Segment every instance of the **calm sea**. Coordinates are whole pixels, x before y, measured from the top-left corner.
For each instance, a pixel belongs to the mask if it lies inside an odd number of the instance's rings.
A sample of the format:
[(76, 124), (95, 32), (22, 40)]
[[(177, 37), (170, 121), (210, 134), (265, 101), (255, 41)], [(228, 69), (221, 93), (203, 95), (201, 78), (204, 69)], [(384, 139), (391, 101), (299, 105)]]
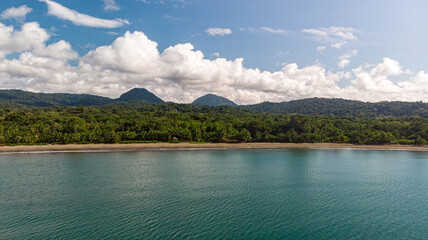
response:
[(418, 152), (392, 151), (310, 150), (238, 150), (234, 151), (178, 151), (154, 152), (78, 153), (31, 154), (0, 155), (0, 239), (250, 239), (428, 239), (428, 153)]

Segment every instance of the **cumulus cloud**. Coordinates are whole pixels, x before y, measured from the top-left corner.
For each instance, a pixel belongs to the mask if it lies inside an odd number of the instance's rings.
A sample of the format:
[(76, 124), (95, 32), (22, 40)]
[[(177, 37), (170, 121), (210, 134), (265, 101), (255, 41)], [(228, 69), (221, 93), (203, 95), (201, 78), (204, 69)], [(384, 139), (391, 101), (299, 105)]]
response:
[(21, 30), (15, 30), (13, 26), (6, 26), (0, 22), (0, 59), (11, 53), (20, 52), (32, 49), (39, 48), (43, 48), (44, 44), (50, 37), (46, 30), (40, 28), (39, 24), (35, 22), (26, 23), (22, 26)]
[(209, 34), (211, 36), (217, 36), (215, 35), (223, 36), (227, 35), (232, 34), (232, 30), (228, 28), (209, 28), (204, 31)]
[[(149, 38), (142, 32), (126, 32), (109, 45), (99, 47), (80, 57), (72, 49), (70, 44), (63, 40), (46, 46), (47, 38), (39, 38), (38, 44), (33, 45), (23, 42), (21, 47), (14, 46), (14, 51), (19, 52), (19, 57), (12, 59), (0, 58), (0, 88), (17, 88), (34, 91), (88, 93), (116, 97), (133, 87), (145, 87), (167, 101), (190, 102), (204, 94), (211, 93), (224, 96), (240, 104), (250, 104), (265, 101), (282, 101), (312, 97), (335, 97), (368, 101), (395, 100), (425, 100), (428, 93), (428, 73), (422, 72), (410, 76), (408, 80), (397, 82), (392, 81), (390, 77), (405, 73), (398, 61), (385, 57), (380, 64), (359, 67), (347, 72), (342, 71), (336, 72), (329, 71), (319, 64), (301, 67), (294, 63), (286, 64), (279, 70), (274, 72), (245, 67), (242, 58), (230, 60), (224, 58), (208, 59), (190, 43), (171, 46), (160, 52), (157, 43)], [(9, 42), (22, 32), (27, 32), (23, 29), (19, 30), (2, 25), (6, 31), (0, 31), (0, 42)], [(339, 88), (338, 82), (343, 79), (351, 79), (351, 85)], [(78, 61), (78, 65), (69, 65), (70, 58)], [(33, 30), (41, 31), (40, 27), (32, 23)], [(2, 51), (9, 48), (1, 47)]]
[(33, 51), (37, 56), (46, 57), (59, 60), (69, 60), (76, 59), (78, 58), (78, 54), (74, 51), (69, 43), (63, 40), (60, 40), (60, 41), (47, 46), (45, 46), (38, 48), (34, 49)]
[(104, 10), (107, 11), (116, 11), (120, 10), (120, 8), (115, 2), (115, 0), (103, 0), (104, 6)]
[(33, 9), (26, 6), (27, 5), (23, 5), (17, 8), (14, 7), (7, 9), (0, 14), (0, 17), (3, 19), (14, 19), (20, 22), (23, 22), (25, 19), (26, 15), (32, 12), (33, 10)]
[(102, 19), (94, 17), (84, 14), (82, 14), (72, 9), (67, 8), (56, 2), (49, 0), (38, 0), (41, 2), (45, 2), (48, 7), (48, 15), (54, 16), (64, 20), (70, 21), (74, 24), (79, 26), (83, 26), (101, 28), (119, 28), (130, 23), (125, 19), (116, 19), (112, 20)]
[(382, 63), (379, 64), (373, 68), (368, 71), (360, 67), (352, 70), (357, 78), (352, 82), (356, 85), (352, 87), (354, 87), (361, 91), (365, 92), (389, 94), (398, 94), (402, 92), (399, 86), (387, 78), (390, 76), (395, 76), (403, 73), (402, 68), (398, 62), (392, 59), (388, 58), (384, 58)]
[(159, 59), (160, 57), (157, 48), (157, 43), (148, 39), (144, 33), (140, 32), (136, 32), (133, 34), (126, 32), (124, 36), (116, 39), (112, 45), (99, 47), (95, 50), (90, 52), (82, 58), (82, 62), (89, 65), (96, 65), (101, 66), (104, 68), (112, 69), (117, 71), (135, 73), (148, 73), (152, 74), (158, 65)]

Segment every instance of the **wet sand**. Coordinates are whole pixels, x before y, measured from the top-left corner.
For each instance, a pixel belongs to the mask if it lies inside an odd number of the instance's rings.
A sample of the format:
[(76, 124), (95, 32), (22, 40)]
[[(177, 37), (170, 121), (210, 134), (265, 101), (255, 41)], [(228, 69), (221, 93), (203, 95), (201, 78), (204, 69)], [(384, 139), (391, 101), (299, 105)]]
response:
[(291, 143), (134, 143), (130, 144), (78, 144), (56, 145), (31, 145), (9, 146), (0, 146), (0, 153), (51, 152), (101, 152), (124, 151), (155, 151), (178, 150), (220, 150), (243, 149), (334, 149), (365, 150), (391, 150), (414, 151), (428, 151), (428, 145), (421, 146), (405, 145), (362, 145), (346, 144), (324, 143), (303, 143), (299, 144)]

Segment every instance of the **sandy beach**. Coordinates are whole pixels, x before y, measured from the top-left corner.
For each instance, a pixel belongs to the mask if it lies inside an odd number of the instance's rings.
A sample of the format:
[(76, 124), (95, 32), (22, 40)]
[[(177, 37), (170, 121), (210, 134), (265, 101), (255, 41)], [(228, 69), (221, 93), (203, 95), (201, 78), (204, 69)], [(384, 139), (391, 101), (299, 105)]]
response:
[(0, 153), (13, 153), (36, 152), (77, 152), (100, 151), (152, 151), (175, 150), (208, 150), (206, 149), (219, 150), (246, 149), (334, 149), (367, 150), (391, 150), (414, 151), (428, 151), (428, 145), (421, 146), (405, 145), (362, 145), (346, 144), (324, 143), (303, 143), (299, 144), (291, 143), (134, 143), (130, 144), (78, 144), (56, 145), (31, 145), (9, 146), (0, 146)]

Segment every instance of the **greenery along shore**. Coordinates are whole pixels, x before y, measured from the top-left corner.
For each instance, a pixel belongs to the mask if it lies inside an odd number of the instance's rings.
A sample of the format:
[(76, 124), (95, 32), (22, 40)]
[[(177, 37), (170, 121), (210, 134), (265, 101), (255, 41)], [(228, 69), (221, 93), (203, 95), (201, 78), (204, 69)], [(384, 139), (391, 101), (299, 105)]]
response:
[(121, 103), (105, 106), (85, 106), (29, 107), (10, 109), (6, 108), (0, 109), (0, 144), (6, 145), (10, 144), (79, 143), (110, 143), (156, 141), (163, 142), (173, 141), (212, 142), (273, 142), (312, 143), (316, 142), (335, 143), (378, 144), (428, 144), (428, 119), (424, 117), (361, 117), (326, 115), (310, 115), (267, 113), (257, 113), (250, 110), (221, 106), (217, 107), (199, 106), (183, 104), (142, 105)]

